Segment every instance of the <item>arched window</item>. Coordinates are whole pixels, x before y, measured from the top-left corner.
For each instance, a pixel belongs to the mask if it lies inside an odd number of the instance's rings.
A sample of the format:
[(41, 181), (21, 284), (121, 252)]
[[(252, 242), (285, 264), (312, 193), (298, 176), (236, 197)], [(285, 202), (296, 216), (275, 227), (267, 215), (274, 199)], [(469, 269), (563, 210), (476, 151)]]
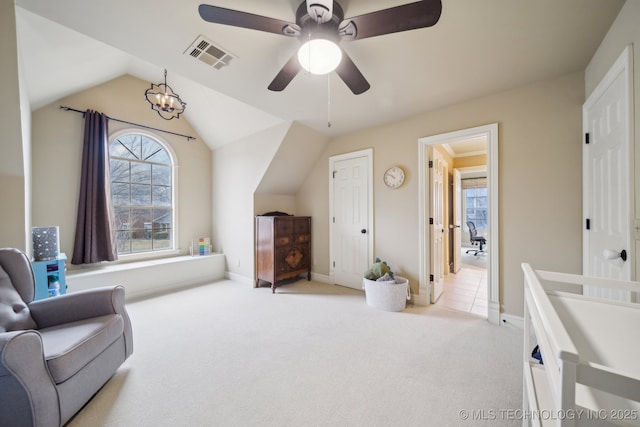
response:
[(174, 205), (172, 184), (173, 163), (170, 153), (159, 140), (145, 133), (127, 132), (113, 138), (109, 148), (112, 196), (118, 255), (174, 249), (174, 232)]

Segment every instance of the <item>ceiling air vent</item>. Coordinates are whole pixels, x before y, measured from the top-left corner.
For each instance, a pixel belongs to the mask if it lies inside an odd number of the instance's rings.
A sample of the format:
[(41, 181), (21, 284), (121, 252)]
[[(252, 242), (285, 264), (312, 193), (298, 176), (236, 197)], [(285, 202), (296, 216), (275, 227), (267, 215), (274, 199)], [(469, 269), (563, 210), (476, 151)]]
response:
[(228, 65), (235, 56), (234, 56), (220, 47), (215, 45), (210, 41), (206, 39), (202, 36), (198, 36), (194, 42), (185, 50), (184, 54), (191, 56), (218, 70)]

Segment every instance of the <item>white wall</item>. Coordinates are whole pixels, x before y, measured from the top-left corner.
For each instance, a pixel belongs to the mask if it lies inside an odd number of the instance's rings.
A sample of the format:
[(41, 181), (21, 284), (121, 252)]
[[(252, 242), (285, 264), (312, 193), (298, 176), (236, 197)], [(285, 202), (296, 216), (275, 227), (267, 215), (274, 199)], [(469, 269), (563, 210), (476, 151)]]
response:
[(212, 237), (213, 249), (226, 255), (226, 269), (233, 277), (252, 282), (254, 275), (254, 193), (262, 178), (290, 127), (292, 123), (285, 123), (212, 151)]
[(297, 215), (296, 199), (295, 195), (270, 194), (262, 193), (256, 193), (254, 196), (254, 211), (257, 216), (269, 212), (278, 211), (293, 215)]
[(288, 122), (225, 146), (213, 152), (213, 206), (214, 250), (222, 252), (227, 256), (227, 270), (232, 277), (254, 283), (254, 230), (255, 216), (271, 211), (278, 211), (299, 215), (304, 215), (298, 210), (296, 194), (328, 142), (329, 138), (301, 124)]

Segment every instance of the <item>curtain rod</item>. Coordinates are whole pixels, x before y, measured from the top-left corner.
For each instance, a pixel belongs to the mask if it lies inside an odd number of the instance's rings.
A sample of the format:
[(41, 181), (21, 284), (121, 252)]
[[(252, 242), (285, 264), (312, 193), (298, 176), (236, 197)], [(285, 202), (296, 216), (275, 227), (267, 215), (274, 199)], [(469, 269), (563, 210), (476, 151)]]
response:
[[(148, 129), (166, 133), (186, 138), (188, 140), (196, 140), (196, 138), (191, 136), (177, 133), (140, 124), (106, 116), (110, 120), (118, 122), (136, 126)], [(71, 111), (84, 114), (87, 112), (83, 111), (69, 107), (60, 105), (59, 108), (67, 111)]]

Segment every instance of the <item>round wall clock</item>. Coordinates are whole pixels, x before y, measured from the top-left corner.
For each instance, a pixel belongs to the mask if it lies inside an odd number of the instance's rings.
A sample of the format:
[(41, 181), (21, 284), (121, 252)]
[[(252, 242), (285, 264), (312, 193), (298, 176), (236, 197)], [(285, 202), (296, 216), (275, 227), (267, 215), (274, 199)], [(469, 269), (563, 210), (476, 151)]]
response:
[(397, 166), (393, 166), (385, 171), (383, 179), (386, 186), (393, 189), (398, 188), (403, 184), (405, 176), (403, 169)]

